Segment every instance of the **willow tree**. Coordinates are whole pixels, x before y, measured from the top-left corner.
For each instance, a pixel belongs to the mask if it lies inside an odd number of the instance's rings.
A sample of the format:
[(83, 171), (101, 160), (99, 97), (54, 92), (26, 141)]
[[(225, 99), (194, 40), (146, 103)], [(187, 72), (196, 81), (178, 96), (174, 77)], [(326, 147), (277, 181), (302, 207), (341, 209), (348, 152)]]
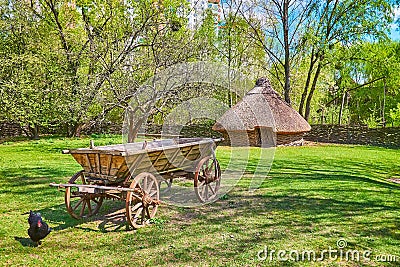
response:
[(366, 0), (356, 1), (346, 0), (342, 1), (338, 0), (326, 0), (324, 1), (318, 1), (313, 4), (309, 19), (311, 24), (305, 37), (306, 37), (309, 57), (309, 64), (307, 76), (299, 106), (299, 112), (307, 121), (309, 118), (312, 99), (322, 70), (326, 64), (335, 63), (327, 60), (327, 53), (334, 52), (334, 47), (338, 44), (345, 47), (354, 45), (364, 40), (370, 40), (383, 37), (387, 34), (392, 20), (392, 2), (383, 0)]

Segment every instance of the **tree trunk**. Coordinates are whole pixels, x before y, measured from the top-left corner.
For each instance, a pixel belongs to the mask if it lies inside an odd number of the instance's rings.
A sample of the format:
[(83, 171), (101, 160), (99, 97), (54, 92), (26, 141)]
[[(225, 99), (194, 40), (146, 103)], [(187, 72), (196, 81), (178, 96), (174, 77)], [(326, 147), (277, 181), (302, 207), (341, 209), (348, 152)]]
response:
[(129, 111), (128, 131), (127, 135), (128, 139), (128, 143), (133, 143), (137, 137), (138, 134), (143, 124), (147, 118), (148, 117), (147, 114), (143, 114), (141, 118), (138, 119), (138, 121), (134, 121), (134, 113), (131, 111)]
[(385, 114), (386, 98), (386, 78), (384, 81), (383, 100), (382, 115), (382, 125), (384, 129), (386, 126)]
[(313, 81), (310, 91), (307, 98), (305, 111), (305, 115), (304, 117), (307, 122), (309, 119), (311, 104), (312, 98), (316, 88), (316, 84), (319, 77), (321, 71), (322, 65), (321, 60), (318, 64), (317, 68)]
[(81, 132), (85, 125), (86, 124), (80, 123), (76, 125), (75, 128), (73, 135), (75, 137), (79, 137), (81, 136)]
[(286, 102), (290, 105), (291, 105), (290, 92), (291, 88), (290, 87), (290, 57), (289, 36), (289, 23), (288, 19), (289, 5), (289, 0), (284, 0), (283, 7), (283, 15), (282, 22), (283, 20), (284, 41), (285, 59), (284, 66), (285, 78), (284, 93), (284, 97)]
[(304, 117), (303, 114), (304, 116), (303, 109), (304, 111), (304, 106), (308, 92), (309, 87), (310, 85), (312, 73), (316, 62), (314, 51), (313, 49), (311, 56), (309, 70), (308, 70), (306, 82), (303, 91), (299, 107), (299, 114)]
[(27, 125), (27, 130), (29, 130), (24, 132), (28, 135), (28, 137), (33, 140), (38, 140), (39, 138), (39, 125), (35, 123), (33, 124), (33, 128), (29, 122)]
[(345, 90), (343, 93), (342, 100), (339, 113), (338, 124), (341, 125), (342, 123), (342, 118), (344, 106), (345, 101), (347, 93)]

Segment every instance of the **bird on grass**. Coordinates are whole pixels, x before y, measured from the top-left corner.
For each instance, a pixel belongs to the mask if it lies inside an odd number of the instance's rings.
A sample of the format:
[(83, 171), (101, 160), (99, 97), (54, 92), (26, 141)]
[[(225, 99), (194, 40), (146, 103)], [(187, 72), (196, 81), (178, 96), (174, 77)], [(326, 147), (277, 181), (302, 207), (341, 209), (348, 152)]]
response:
[(38, 245), (42, 244), (40, 240), (45, 238), (51, 231), (52, 229), (43, 221), (40, 213), (35, 213), (31, 211), (30, 211), (29, 215), (28, 222), (30, 226), (28, 230), (28, 234), (32, 241)]

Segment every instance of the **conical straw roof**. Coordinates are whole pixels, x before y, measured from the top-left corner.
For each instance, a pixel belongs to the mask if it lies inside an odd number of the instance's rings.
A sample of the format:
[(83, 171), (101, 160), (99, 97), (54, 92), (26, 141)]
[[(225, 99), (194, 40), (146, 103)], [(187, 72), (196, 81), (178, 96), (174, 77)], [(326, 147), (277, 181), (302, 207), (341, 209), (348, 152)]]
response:
[(310, 126), (304, 118), (295, 110), (286, 103), (271, 86), (270, 81), (266, 78), (261, 78), (256, 81), (256, 86), (243, 97), (243, 99), (225, 113), (213, 126), (213, 130), (222, 132), (223, 131), (241, 131), (245, 130), (250, 131), (258, 127), (271, 127), (276, 133), (285, 134), (290, 134), (306, 132), (311, 130)]

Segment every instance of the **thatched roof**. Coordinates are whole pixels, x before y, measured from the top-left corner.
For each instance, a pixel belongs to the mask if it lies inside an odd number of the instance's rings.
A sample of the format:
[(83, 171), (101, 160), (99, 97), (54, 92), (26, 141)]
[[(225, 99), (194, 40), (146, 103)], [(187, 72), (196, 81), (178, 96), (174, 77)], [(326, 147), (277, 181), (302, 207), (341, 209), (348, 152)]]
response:
[(217, 121), (213, 127), (213, 130), (222, 132), (225, 131), (234, 131), (253, 130), (258, 127), (271, 127), (276, 133), (289, 134), (305, 132), (312, 130), (310, 126), (298, 112), (291, 107), (279, 96), (277, 92), (273, 90), (268, 79), (264, 78), (259, 78), (256, 83), (256, 86), (243, 97), (243, 99), (230, 109), (219, 119)]

